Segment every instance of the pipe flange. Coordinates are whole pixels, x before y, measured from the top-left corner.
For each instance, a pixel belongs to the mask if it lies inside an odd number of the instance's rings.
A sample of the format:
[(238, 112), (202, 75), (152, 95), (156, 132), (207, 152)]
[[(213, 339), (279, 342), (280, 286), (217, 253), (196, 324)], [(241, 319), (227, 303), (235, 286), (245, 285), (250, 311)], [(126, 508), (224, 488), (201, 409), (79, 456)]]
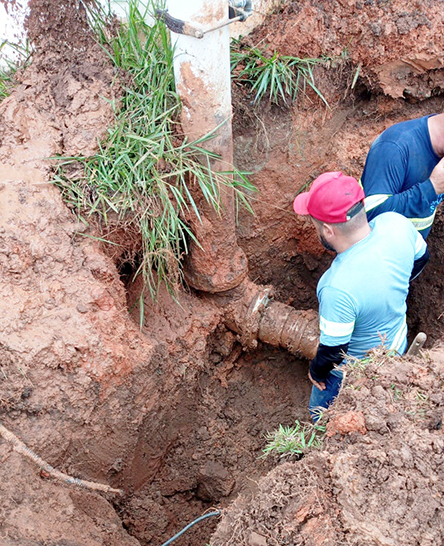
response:
[(249, 349), (253, 349), (257, 347), (257, 341), (260, 324), (265, 309), (269, 303), (274, 293), (273, 287), (266, 287), (262, 290), (257, 292), (249, 305), (244, 323), (242, 325), (242, 332), (239, 337), (242, 346)]

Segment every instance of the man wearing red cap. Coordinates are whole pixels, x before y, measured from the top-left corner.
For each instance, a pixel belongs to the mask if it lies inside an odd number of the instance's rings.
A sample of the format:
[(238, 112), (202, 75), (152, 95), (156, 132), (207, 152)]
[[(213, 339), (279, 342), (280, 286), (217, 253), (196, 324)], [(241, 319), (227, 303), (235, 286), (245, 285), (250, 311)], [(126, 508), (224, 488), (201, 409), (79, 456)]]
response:
[(381, 344), (381, 339), (390, 350), (402, 354), (407, 347), (406, 302), (410, 280), (418, 275), (428, 260), (427, 244), (406, 217), (394, 212), (383, 213), (369, 223), (363, 206), (364, 192), (356, 180), (339, 172), (327, 172), (318, 177), (313, 183), (309, 192), (299, 194), (294, 201), (293, 208), (296, 213), (311, 217), (322, 244), (329, 250), (335, 251), (337, 255), (318, 283), (317, 296), (319, 301), (320, 343), (315, 357), (310, 366), (309, 377), (313, 385), (310, 401), (310, 413), (316, 421), (320, 411), (328, 407), (337, 395), (343, 378), (340, 368), (346, 354), (361, 359), (371, 349)]

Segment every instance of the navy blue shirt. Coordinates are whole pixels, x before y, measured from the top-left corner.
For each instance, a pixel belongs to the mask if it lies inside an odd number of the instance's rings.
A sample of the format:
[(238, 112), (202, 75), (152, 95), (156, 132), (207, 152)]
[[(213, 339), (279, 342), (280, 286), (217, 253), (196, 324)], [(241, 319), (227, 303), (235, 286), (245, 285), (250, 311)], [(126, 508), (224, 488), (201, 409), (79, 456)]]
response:
[(437, 195), (429, 178), (432, 171), (441, 158), (435, 152), (432, 146), (427, 122), (430, 115), (420, 118), (395, 124), (383, 132), (373, 143), (370, 149), (361, 179), (365, 195), (365, 208), (369, 221), (384, 212), (391, 211), (397, 212), (408, 218), (425, 239), (428, 235), (434, 220), (436, 209), (444, 195)]

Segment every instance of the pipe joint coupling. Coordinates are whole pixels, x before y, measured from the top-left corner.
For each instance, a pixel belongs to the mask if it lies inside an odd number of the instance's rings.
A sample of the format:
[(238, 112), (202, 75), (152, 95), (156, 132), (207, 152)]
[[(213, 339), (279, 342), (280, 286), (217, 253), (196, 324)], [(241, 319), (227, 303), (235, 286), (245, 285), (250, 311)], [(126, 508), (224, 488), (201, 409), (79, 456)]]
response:
[(263, 314), (271, 299), (274, 291), (271, 287), (266, 287), (262, 290), (257, 292), (253, 298), (249, 306), (244, 320), (242, 324), (242, 331), (239, 336), (239, 339), (243, 347), (250, 349), (256, 349), (258, 342), (258, 334)]

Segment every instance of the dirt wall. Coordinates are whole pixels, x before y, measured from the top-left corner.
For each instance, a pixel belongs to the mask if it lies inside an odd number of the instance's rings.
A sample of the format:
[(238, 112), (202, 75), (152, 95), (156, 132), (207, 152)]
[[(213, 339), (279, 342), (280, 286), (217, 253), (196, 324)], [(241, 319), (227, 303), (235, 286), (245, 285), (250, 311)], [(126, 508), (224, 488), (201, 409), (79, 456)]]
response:
[[(31, 16), (27, 23), (36, 48), (31, 66), (19, 75), (19, 86), (0, 104), (0, 210), (1, 323), (0, 332), (0, 410), (2, 423), (54, 467), (74, 476), (120, 485), (126, 494), (152, 477), (152, 465), (165, 438), (157, 435), (156, 415), (160, 404), (173, 405), (179, 384), (184, 382), (183, 364), (175, 369), (176, 361), (169, 348), (181, 333), (172, 338), (142, 335), (137, 325), (128, 314), (126, 291), (114, 263), (106, 255), (95, 237), (99, 234), (79, 223), (63, 202), (57, 189), (51, 183), (51, 158), (58, 154), (72, 155), (92, 153), (113, 117), (111, 101), (118, 99), (119, 87), (113, 84), (116, 75), (104, 51), (95, 43), (86, 23), (85, 11), (76, 2), (54, 3), (31, 1)], [(35, 466), (32, 481), (36, 491), (23, 506), (27, 513), (28, 530), (14, 526), (14, 491), (22, 489), (31, 469), (21, 473), (18, 465), (7, 481), (11, 494), (5, 499), (4, 508), (12, 519), (8, 521), (8, 537), (12, 540), (16, 528), (18, 540), (54, 540), (92, 544), (115, 544), (100, 538), (93, 521), (80, 516), (81, 509), (67, 498), (68, 493), (54, 484), (45, 489), (40, 483)], [(214, 311), (202, 329), (194, 318), (196, 335), (192, 339), (195, 349), (183, 342), (182, 350), (189, 353), (190, 370), (186, 379), (192, 382), (205, 353), (205, 339), (218, 321), (218, 313)], [(43, 508), (58, 529), (42, 531), (38, 522)], [(114, 517), (109, 506), (101, 515), (111, 525)], [(66, 517), (66, 526), (57, 523), (63, 519), (65, 503), (70, 512)], [(135, 543), (121, 531), (122, 543)], [(82, 527), (77, 530), (70, 522), (71, 515)], [(5, 460), (17, 460), (6, 451)]]
[(427, 98), (443, 91), (443, 21), (440, 15), (444, 7), (443, 0), (431, 0), (407, 2), (403, 0), (333, 0), (326, 2), (316, 0), (294, 1), (283, 4), (280, 11), (265, 21), (261, 31), (255, 32), (251, 38), (253, 43), (268, 43), (282, 54), (303, 58), (347, 55), (373, 92), (381, 92), (394, 98), (404, 97)]
[(119, 518), (109, 502), (100, 495), (69, 486), (62, 486), (39, 476), (34, 465), (20, 454), (13, 452), (5, 445), (0, 445), (1, 469), (0, 493), (2, 500), (2, 506), (0, 510), (0, 539), (2, 546), (35, 546), (43, 544), (62, 546), (140, 546), (139, 542), (125, 531)]

